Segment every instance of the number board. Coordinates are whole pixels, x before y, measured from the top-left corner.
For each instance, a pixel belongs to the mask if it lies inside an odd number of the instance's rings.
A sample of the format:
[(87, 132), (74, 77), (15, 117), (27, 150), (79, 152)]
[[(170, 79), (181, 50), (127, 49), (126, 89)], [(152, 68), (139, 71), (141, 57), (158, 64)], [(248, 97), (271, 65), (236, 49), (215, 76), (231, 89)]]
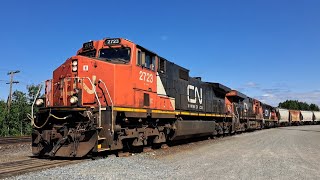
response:
[(89, 41), (91, 42), (87, 42), (83, 44), (83, 50), (89, 50), (93, 48), (93, 41)]
[(118, 38), (114, 38), (116, 39), (106, 39), (104, 43), (106, 45), (115, 45), (120, 43), (120, 39)]

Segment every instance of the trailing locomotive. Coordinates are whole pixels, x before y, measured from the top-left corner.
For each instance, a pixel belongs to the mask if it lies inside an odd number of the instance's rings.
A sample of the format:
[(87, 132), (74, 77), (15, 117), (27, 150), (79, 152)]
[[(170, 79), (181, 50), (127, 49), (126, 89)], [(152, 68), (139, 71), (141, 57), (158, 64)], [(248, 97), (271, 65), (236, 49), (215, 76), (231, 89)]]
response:
[[(171, 62), (151, 51), (126, 39), (118, 38), (85, 42), (76, 55), (68, 59), (53, 72), (53, 79), (45, 81), (45, 91), (44, 98), (39, 98), (35, 100), (31, 115), (33, 127), (32, 138), (32, 151), (35, 156), (66, 157), (81, 157), (105, 151), (126, 150), (135, 147), (148, 146), (196, 136), (208, 136), (220, 134), (229, 134), (250, 129), (260, 129), (264, 127), (274, 127), (278, 125), (277, 108), (264, 104), (237, 91), (218, 83), (203, 82), (200, 77), (189, 77), (189, 70)], [(34, 106), (39, 108), (34, 116)]]

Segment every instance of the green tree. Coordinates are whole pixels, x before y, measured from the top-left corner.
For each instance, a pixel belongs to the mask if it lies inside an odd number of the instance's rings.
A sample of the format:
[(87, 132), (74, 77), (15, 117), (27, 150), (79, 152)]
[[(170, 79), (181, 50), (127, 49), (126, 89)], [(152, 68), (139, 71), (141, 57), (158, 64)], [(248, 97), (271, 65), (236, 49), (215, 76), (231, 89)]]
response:
[(0, 135), (3, 136), (30, 135), (31, 133), (32, 128), (31, 125), (30, 121), (27, 117), (27, 114), (31, 112), (31, 107), (39, 88), (39, 86), (35, 85), (28, 85), (27, 88), (27, 93), (22, 92), (17, 90), (13, 92), (10, 111), (8, 111), (6, 102), (2, 100), (0, 100)]
[(27, 127), (29, 123), (30, 124), (27, 120), (26, 122), (27, 113), (31, 112), (30, 111), (30, 107), (26, 93), (24, 93), (20, 91), (14, 91), (12, 98), (12, 103), (10, 111), (10, 116), (8, 116), (8, 122), (9, 120), (8, 127), (10, 128), (9, 135), (23, 135), (27, 133), (29, 134), (30, 132), (30, 128)]
[(37, 85), (31, 84), (33, 85), (29, 85), (27, 86), (28, 94), (28, 99), (30, 104), (32, 104), (34, 100), (36, 97), (35, 97), (37, 94), (39, 89), (39, 85)]
[(320, 111), (320, 109), (318, 105), (311, 103), (310, 106), (310, 110), (315, 111)]
[(317, 105), (313, 104), (309, 104), (305, 102), (300, 102), (297, 100), (287, 100), (283, 102), (280, 102), (278, 106), (278, 107), (287, 109), (296, 110), (300, 110), (315, 111), (319, 111), (319, 107)]
[(7, 115), (7, 105), (5, 101), (4, 100), (0, 100), (0, 135), (3, 136), (5, 135), (5, 128), (6, 130), (5, 125), (5, 119)]

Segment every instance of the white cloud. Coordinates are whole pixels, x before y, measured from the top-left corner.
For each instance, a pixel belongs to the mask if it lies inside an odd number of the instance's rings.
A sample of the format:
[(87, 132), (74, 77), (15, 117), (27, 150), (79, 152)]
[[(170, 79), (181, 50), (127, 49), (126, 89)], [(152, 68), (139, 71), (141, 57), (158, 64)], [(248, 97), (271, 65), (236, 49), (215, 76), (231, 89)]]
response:
[(274, 95), (272, 94), (264, 94), (261, 96), (266, 97), (274, 97)]
[(244, 86), (248, 88), (261, 88), (258, 86), (260, 85), (254, 82), (247, 82)]
[(273, 106), (278, 106), (279, 103), (288, 100), (297, 100), (303, 102), (312, 103), (316, 104), (320, 106), (320, 90), (316, 90), (304, 92), (298, 92), (294, 91), (294, 89), (285, 83), (276, 83), (272, 85), (268, 85), (268, 88), (265, 88), (263, 83), (262, 85), (251, 81), (249, 81), (242, 86), (236, 89), (240, 90), (239, 91), (244, 93), (250, 97), (256, 98), (257, 99), (262, 102), (269, 104)]
[(301, 92), (297, 92), (279, 91), (272, 94), (268, 93), (255, 97), (256, 98), (267, 103), (271, 105), (276, 106), (280, 103), (278, 102), (282, 102), (286, 100), (297, 100), (302, 102), (313, 103), (319, 105), (320, 105), (320, 91), (316, 90), (315, 91)]

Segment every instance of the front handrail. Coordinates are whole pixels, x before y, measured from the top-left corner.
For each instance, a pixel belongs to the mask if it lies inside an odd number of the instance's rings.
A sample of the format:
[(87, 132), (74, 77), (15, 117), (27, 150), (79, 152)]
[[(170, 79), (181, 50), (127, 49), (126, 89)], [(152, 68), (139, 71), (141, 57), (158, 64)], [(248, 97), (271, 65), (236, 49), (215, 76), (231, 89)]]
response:
[[(89, 77), (67, 77), (63, 79), (69, 80), (67, 79), (77, 79), (75, 80), (83, 79), (87, 79), (90, 83), (94, 92), (95, 96), (95, 97), (97, 100), (99, 108), (98, 111), (99, 115), (98, 116), (98, 126), (101, 127), (101, 103), (98, 96), (96, 89), (96, 87), (92, 81)], [(32, 125), (36, 125), (34, 123), (34, 106), (39, 95), (43, 86), (43, 84), (42, 83), (45, 83), (46, 82), (41, 82), (41, 83), (39, 86), (38, 86), (39, 88), (37, 93), (32, 104), (31, 109), (31, 113), (30, 118), (32, 122)], [(99, 82), (102, 82), (105, 87), (107, 93), (110, 99), (110, 100), (112, 107), (112, 132), (114, 132), (113, 121), (113, 102), (111, 98), (110, 94), (107, 88), (105, 83), (100, 79), (99, 78)]]
[(111, 103), (111, 132), (114, 133), (114, 128), (113, 123), (114, 125), (113, 112), (113, 107), (114, 105), (111, 97), (107, 87), (105, 83), (105, 82), (100, 79), (99, 80), (98, 82), (104, 83), (103, 84), (105, 88)]
[(30, 116), (31, 121), (31, 125), (34, 126), (35, 126), (34, 119), (34, 106), (37, 99), (39, 95), (42, 88), (42, 84), (43, 82), (40, 83), (38, 87), (39, 87), (38, 91), (35, 97), (34, 96), (34, 100), (32, 104), (31, 111), (31, 118)]
[(65, 79), (88, 79), (88, 80), (92, 86), (92, 88), (94, 91), (95, 96), (97, 100), (99, 108), (98, 110), (99, 114), (98, 121), (98, 126), (101, 127), (101, 103), (97, 94), (96, 88), (92, 81), (89, 77), (68, 77)]

